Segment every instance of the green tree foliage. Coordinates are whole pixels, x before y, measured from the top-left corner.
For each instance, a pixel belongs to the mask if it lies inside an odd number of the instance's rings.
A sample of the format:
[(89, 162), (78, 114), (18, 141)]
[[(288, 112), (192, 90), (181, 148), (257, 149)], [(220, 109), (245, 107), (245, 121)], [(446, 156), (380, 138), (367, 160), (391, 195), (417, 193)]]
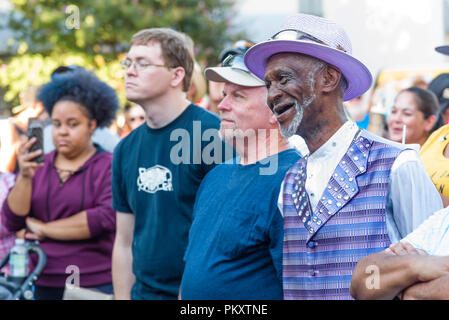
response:
[(17, 103), (18, 93), (29, 85), (43, 83), (48, 80), (52, 70), (60, 64), (77, 64), (95, 70), (96, 74), (120, 92), (123, 92), (122, 81), (123, 72), (119, 68), (119, 61), (127, 50), (129, 41), (132, 35), (139, 30), (152, 27), (169, 27), (188, 33), (195, 42), (196, 59), (204, 65), (215, 65), (219, 51), (244, 34), (229, 34), (231, 20), (234, 14), (233, 7), (235, 0), (94, 0), (67, 1), (63, 0), (11, 0), (13, 7), (9, 21), (9, 28), (14, 31), (14, 36), (7, 42), (12, 54), (8, 57), (3, 57), (0, 69), (0, 86), (6, 88), (4, 99), (12, 105)]

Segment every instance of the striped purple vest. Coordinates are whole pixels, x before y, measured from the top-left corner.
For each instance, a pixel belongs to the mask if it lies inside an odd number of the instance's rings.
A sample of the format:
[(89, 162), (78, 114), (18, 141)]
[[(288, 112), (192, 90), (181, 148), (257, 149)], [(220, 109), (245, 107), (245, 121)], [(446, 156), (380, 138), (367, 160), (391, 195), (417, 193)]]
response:
[(312, 210), (305, 187), (307, 158), (300, 159), (287, 173), (284, 180), (283, 206), (284, 220), (283, 276), (284, 299), (352, 299), (349, 291), (353, 270), (360, 259), (370, 254), (381, 251), (390, 245), (386, 224), (386, 203), (389, 184), (390, 171), (394, 161), (402, 150), (363, 130), (361, 134), (354, 140), (333, 173), (315, 211)]

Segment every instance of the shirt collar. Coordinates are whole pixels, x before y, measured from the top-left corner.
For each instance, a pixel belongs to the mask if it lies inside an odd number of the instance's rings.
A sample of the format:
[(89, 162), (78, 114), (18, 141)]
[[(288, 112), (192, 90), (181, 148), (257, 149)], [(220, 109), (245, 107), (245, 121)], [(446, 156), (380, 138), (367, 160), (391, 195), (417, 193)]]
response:
[(358, 131), (358, 127), (354, 121), (348, 120), (341, 126), (333, 136), (309, 157), (312, 160), (321, 159), (319, 158), (329, 157), (330, 154), (336, 154), (336, 150), (344, 152), (348, 149), (355, 136)]

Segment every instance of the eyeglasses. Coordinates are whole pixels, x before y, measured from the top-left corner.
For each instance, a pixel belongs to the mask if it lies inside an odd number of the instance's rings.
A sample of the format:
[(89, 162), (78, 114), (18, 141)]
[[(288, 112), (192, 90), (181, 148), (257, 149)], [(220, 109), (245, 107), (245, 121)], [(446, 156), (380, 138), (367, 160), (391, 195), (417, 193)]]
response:
[(222, 63), (222, 67), (230, 67), (242, 70), (249, 73), (249, 71), (244, 62), (244, 58), (243, 55), (239, 54), (235, 55), (229, 55), (224, 59)]
[(328, 44), (317, 38), (307, 33), (300, 31), (292, 29), (287, 29), (279, 32), (270, 38), (270, 40), (304, 40), (304, 39), (319, 43), (324, 45), (329, 46)]
[(120, 65), (121, 69), (126, 70), (130, 69), (133, 64), (138, 72), (152, 66), (157, 67), (162, 67), (170, 69), (172, 67), (165, 65), (157, 64), (153, 64), (141, 59), (133, 61), (128, 59), (120, 61)]

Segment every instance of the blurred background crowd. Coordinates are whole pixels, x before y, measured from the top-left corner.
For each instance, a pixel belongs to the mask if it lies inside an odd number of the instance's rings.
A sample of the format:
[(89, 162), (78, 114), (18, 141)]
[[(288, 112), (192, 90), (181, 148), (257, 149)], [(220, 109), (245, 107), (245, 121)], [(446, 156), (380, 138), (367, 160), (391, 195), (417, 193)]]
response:
[[(205, 68), (219, 63), (220, 54), (225, 47), (245, 45), (236, 40), (247, 39), (257, 42), (267, 39), (283, 18), (293, 12), (309, 13), (341, 22), (352, 40), (354, 53), (366, 63), (376, 80), (371, 90), (362, 96), (346, 103), (348, 114), (362, 128), (400, 142), (404, 123), (408, 128), (406, 143), (423, 143), (424, 137), (447, 121), (449, 94), (449, 61), (447, 56), (435, 52), (434, 48), (447, 42), (449, 31), (449, 6), (447, 0), (413, 1), (327, 0), (282, 0), (274, 7), (270, 2), (249, 0), (169, 1), (81, 1), (52, 3), (41, 1), (1, 0), (0, 8), (0, 127), (3, 146), (0, 150), (0, 170), (15, 172), (14, 151), (17, 147), (18, 135), (26, 131), (29, 118), (46, 117), (43, 107), (35, 98), (39, 86), (48, 81), (52, 72), (60, 66), (79, 66), (90, 70), (116, 90), (121, 106), (109, 130), (116, 142), (142, 121), (142, 110), (126, 101), (122, 79), (124, 74), (119, 64), (126, 54), (130, 34), (147, 27), (169, 26), (188, 34), (194, 41), (193, 49), (196, 60), (189, 99), (214, 113), (220, 100), (222, 87), (217, 83), (206, 81), (203, 74)], [(420, 110), (418, 114), (426, 118), (434, 114), (438, 120), (434, 127), (413, 137), (413, 126), (421, 123), (410, 124), (401, 110), (394, 107), (396, 96), (400, 91), (410, 87), (429, 89), (436, 94), (439, 104), (439, 112)]]

